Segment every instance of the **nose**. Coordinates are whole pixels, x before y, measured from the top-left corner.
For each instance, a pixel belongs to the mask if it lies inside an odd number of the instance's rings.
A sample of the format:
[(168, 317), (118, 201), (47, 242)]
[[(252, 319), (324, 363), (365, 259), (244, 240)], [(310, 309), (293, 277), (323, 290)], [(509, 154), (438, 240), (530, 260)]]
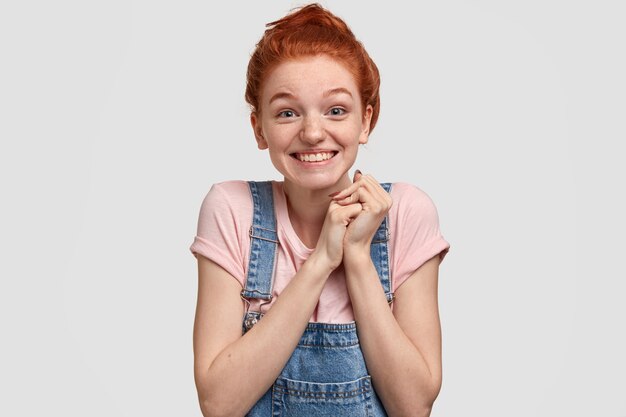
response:
[(308, 143), (313, 144), (317, 144), (325, 139), (325, 133), (324, 129), (323, 122), (320, 117), (313, 115), (304, 117), (303, 125), (300, 134), (302, 140)]

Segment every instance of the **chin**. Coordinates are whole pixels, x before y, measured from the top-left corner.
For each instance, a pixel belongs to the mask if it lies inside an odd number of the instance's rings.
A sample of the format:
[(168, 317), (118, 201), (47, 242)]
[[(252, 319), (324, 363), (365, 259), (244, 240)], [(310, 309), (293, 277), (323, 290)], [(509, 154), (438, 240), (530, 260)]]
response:
[(342, 176), (337, 177), (327, 175), (311, 175), (304, 177), (293, 177), (285, 176), (285, 180), (297, 186), (310, 190), (321, 190), (333, 188), (341, 179)]

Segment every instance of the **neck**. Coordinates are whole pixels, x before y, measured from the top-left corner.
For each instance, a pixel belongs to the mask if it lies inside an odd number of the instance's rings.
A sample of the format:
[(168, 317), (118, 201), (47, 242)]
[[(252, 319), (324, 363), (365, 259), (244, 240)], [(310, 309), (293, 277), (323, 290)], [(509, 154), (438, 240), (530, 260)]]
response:
[(327, 212), (331, 199), (328, 195), (334, 192), (342, 190), (352, 184), (347, 173), (337, 183), (330, 187), (321, 189), (311, 190), (297, 186), (285, 180), (283, 188), (286, 196), (289, 217), (293, 227), (301, 240), (307, 247), (312, 248), (316, 246)]

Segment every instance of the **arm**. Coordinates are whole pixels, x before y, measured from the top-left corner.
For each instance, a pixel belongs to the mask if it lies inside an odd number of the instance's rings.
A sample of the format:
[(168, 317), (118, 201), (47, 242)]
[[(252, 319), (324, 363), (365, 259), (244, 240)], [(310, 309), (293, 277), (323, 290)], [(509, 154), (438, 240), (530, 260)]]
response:
[(315, 259), (309, 258), (287, 286), (265, 316), (246, 335), (241, 335), (241, 321), (244, 313), (240, 294), (241, 288), (237, 281), (218, 265), (202, 256), (198, 256), (199, 280), (197, 309), (194, 327), (194, 373), (201, 408), (204, 416), (243, 416), (273, 384), (294, 350), (312, 314), (327, 278), (331, 271)]
[(347, 284), (352, 303), (362, 349), (375, 388), (390, 416), (428, 416), (441, 387), (441, 337), (437, 299), (437, 289), (439, 258), (438, 254), (421, 266), (395, 293), (394, 313), (389, 307), (374, 266), (369, 255), (345, 252), (344, 259)]
[(373, 235), (393, 203), (392, 199), (369, 174), (364, 176), (357, 171), (353, 184), (335, 196), (339, 204), (361, 203), (363, 209), (348, 227), (344, 241), (344, 263), (347, 286), (351, 300), (363, 353), (375, 388), (390, 416), (428, 416), (441, 385), (441, 339), (437, 300), (438, 269), (440, 257), (436, 256), (422, 264), (396, 292), (395, 313), (389, 307), (377, 273), (370, 256), (370, 246)]
[(335, 203), (331, 203), (315, 250), (292, 279), (264, 317), (246, 335), (241, 336), (241, 321), (243, 317), (243, 308), (240, 296), (241, 287), (229, 273), (207, 258), (198, 256), (199, 289), (194, 334), (195, 379), (202, 412), (206, 416), (242, 416), (252, 408), (278, 377), (294, 350), (312, 315), (328, 276), (341, 262), (343, 255), (343, 240), (348, 222), (362, 209), (360, 204), (341, 206)]

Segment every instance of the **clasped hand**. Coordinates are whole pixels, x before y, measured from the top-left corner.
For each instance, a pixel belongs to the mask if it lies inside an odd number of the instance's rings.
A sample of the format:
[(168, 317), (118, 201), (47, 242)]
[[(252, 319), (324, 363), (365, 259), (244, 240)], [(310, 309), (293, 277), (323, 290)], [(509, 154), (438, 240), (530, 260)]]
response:
[(348, 187), (332, 195), (331, 201), (318, 243), (318, 247), (322, 245), (332, 262), (334, 267), (338, 266), (341, 262), (345, 253), (369, 255), (371, 241), (382, 221), (392, 205), (392, 198), (371, 175), (363, 175), (357, 170), (353, 178), (353, 183)]

